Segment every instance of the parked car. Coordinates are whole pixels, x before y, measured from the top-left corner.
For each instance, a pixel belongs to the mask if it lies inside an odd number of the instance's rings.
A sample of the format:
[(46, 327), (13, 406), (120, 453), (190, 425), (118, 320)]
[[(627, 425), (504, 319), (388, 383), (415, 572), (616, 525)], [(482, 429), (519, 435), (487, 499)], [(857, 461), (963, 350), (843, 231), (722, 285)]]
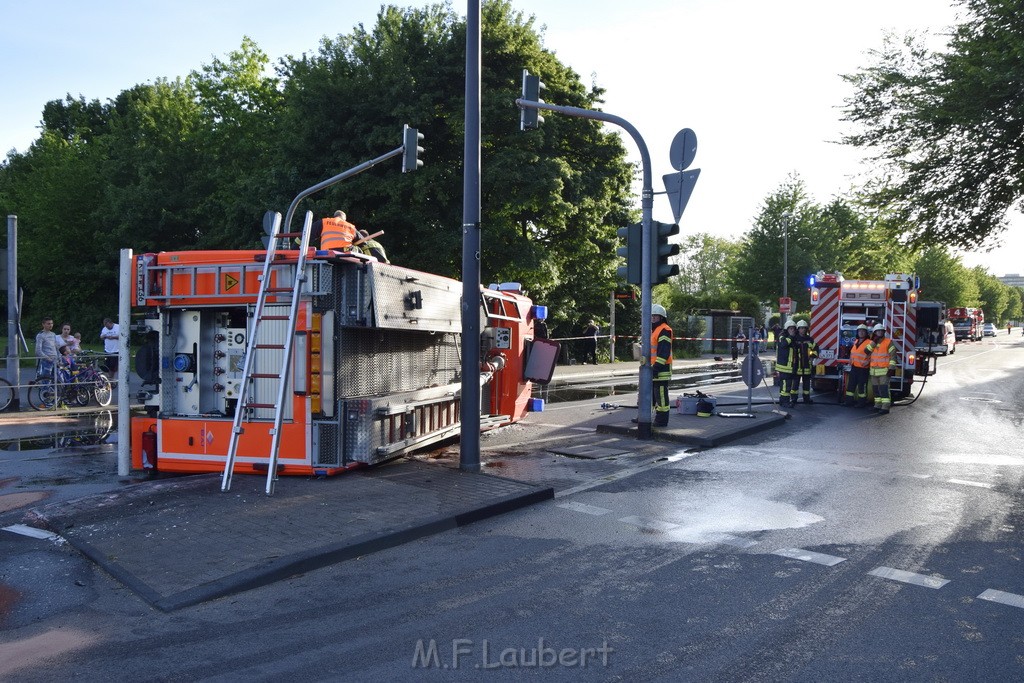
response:
[(983, 329), (983, 336), (987, 337), (990, 336), (996, 336), (997, 332), (996, 328), (994, 324), (990, 322), (984, 324)]

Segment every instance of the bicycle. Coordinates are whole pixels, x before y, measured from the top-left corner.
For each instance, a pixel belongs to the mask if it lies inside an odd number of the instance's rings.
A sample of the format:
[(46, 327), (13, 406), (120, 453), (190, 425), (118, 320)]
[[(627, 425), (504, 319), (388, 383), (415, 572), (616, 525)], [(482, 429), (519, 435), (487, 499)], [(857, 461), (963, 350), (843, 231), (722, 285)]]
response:
[(64, 407), (72, 403), (81, 407), (86, 407), (93, 398), (102, 407), (110, 405), (113, 396), (112, 385), (109, 379), (96, 369), (95, 359), (83, 353), (78, 368), (70, 374), (70, 381), (65, 381), (55, 384), (51, 375), (39, 376), (29, 384), (28, 401), (33, 408), (40, 411), (50, 410), (59, 405)]
[(0, 412), (3, 412), (7, 410), (13, 402), (15, 394), (13, 386), (5, 379), (0, 378)]

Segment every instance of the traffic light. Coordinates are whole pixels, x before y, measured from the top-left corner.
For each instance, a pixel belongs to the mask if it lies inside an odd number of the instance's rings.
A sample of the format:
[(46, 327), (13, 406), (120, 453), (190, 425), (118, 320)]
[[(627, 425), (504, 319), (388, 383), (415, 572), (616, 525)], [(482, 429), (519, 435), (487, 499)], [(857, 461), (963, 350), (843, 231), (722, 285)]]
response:
[[(540, 103), (544, 102), (540, 97), (541, 90), (546, 89), (544, 84), (540, 81), (539, 76), (529, 74), (528, 70), (524, 69), (522, 81), (522, 99)], [(537, 129), (544, 120), (537, 109), (525, 107), (521, 107), (521, 130)]]
[(412, 128), (405, 124), (403, 132), (403, 154), (402, 173), (414, 171), (423, 166), (423, 161), (418, 158), (418, 155), (424, 151), (418, 144), (424, 137), (416, 128)]
[(625, 246), (617, 248), (617, 254), (626, 259), (626, 265), (618, 267), (617, 271), (618, 277), (631, 284), (641, 284), (642, 254), (641, 246), (642, 234), (642, 224), (638, 223), (617, 229), (618, 237), (625, 239)]
[(674, 264), (669, 264), (669, 257), (676, 255), (680, 252), (679, 244), (669, 244), (668, 238), (681, 232), (678, 224), (670, 224), (652, 221), (651, 281), (652, 285), (667, 282), (669, 278), (679, 274), (679, 266)]

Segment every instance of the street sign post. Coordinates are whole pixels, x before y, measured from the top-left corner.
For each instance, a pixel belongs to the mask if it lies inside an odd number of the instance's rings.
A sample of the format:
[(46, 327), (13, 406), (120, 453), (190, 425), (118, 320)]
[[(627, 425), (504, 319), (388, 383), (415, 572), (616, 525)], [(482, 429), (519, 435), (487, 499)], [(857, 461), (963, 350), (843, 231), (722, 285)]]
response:
[(792, 299), (789, 297), (780, 297), (779, 302), (779, 306), (780, 314), (787, 314), (792, 312)]

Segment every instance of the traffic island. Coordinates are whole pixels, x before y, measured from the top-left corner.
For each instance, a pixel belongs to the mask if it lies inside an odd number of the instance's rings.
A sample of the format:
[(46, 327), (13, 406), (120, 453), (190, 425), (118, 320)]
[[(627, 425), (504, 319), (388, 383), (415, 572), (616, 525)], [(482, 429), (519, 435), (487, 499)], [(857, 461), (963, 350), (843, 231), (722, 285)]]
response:
[[(785, 415), (773, 412), (755, 410), (750, 417), (724, 417), (718, 414), (707, 417), (692, 415), (671, 414), (668, 427), (654, 427), (654, 439), (673, 442), (694, 446), (715, 447), (746, 436), (783, 424), (786, 419)], [(638, 438), (637, 424), (629, 421), (619, 421), (596, 425), (596, 432), (624, 435)]]

